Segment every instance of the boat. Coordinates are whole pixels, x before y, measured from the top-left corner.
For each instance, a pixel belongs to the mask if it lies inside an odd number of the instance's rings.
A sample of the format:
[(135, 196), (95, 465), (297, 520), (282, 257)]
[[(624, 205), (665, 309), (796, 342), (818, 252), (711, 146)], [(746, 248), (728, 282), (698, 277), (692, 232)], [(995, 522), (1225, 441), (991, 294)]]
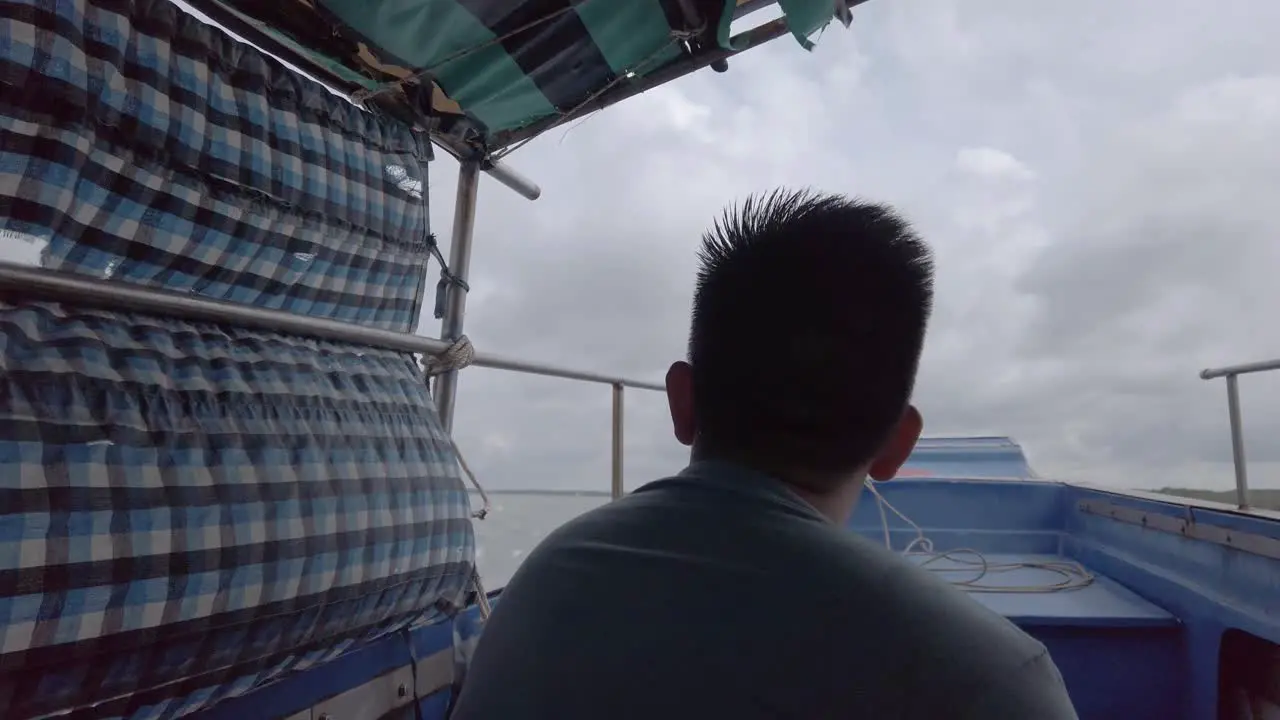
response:
[[(558, 4), (536, 0), (191, 0), (183, 9), (165, 0), (0, 0), (0, 236), (29, 250), (30, 264), (0, 263), (0, 711), (4, 718), (373, 720), (399, 717), (445, 719), (500, 588), (485, 588), (476, 562), (474, 528), (487, 511), (469, 502), (465, 453), (450, 439), (459, 376), (469, 364), (607, 385), (613, 397), (613, 496), (623, 494), (622, 416), (625, 393), (663, 389), (655, 383), (501, 357), (473, 347), (463, 332), (476, 188), (484, 174), (532, 200), (542, 191), (505, 162), (511, 151), (544, 132), (698, 70), (731, 71), (736, 54), (788, 36), (804, 47), (833, 20), (849, 24), (859, 0), (619, 0)], [(898, 479), (869, 487), (848, 526), (942, 575), (1047, 645), (1084, 720), (1273, 719), (1280, 711), (1280, 515), (1250, 506), (1236, 378), (1280, 365), (1258, 363), (1204, 372), (1226, 378), (1239, 495), (1234, 505), (1038, 478), (1017, 442), (1000, 436), (924, 440)], [(457, 209), (447, 261), (428, 224), (428, 172), (436, 150), (459, 158)], [(439, 339), (414, 335), (425, 303), (442, 323)], [(779, 14), (740, 33), (730, 27), (767, 6)]]

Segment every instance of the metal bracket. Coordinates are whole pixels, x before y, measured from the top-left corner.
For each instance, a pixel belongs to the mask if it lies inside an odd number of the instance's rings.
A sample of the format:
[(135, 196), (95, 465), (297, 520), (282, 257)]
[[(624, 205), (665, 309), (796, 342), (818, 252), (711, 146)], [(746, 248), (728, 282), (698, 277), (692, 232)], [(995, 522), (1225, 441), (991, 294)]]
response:
[(530, 201), (537, 200), (541, 194), (541, 188), (535, 183), (500, 161), (487, 158), (482, 164), (482, 170), (503, 185)]
[(454, 652), (452, 648), (444, 649), (417, 661), (415, 670), (419, 685), (417, 694), (419, 698), (427, 697), (450, 686), (454, 679)]
[(379, 720), (396, 710), (415, 703), (416, 695), (414, 688), (414, 669), (412, 665), (406, 665), (376, 678), (357, 687), (322, 701), (308, 710), (292, 717), (306, 717), (309, 711), (310, 720)]
[(288, 716), (282, 720), (382, 720), (422, 699), (448, 687), (453, 679), (453, 652), (451, 648), (434, 653), (412, 665), (406, 665), (391, 671), (347, 691), (323, 700), (311, 707)]
[(1192, 539), (1216, 544), (1252, 554), (1273, 559), (1280, 559), (1280, 540), (1255, 533), (1239, 531), (1215, 525), (1196, 522), (1189, 512), (1186, 519), (1160, 513), (1148, 512), (1101, 501), (1081, 500), (1076, 507), (1083, 513), (1105, 517), (1127, 524), (1137, 525), (1150, 530), (1183, 536)]

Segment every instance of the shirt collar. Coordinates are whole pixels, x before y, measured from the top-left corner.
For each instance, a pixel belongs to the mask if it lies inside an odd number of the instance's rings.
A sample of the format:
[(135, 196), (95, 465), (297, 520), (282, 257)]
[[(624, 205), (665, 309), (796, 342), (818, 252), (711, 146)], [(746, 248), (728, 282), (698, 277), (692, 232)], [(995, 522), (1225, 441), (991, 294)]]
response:
[(827, 518), (783, 481), (772, 475), (737, 463), (719, 460), (699, 460), (691, 463), (679, 473), (680, 477), (694, 481), (698, 484), (728, 491), (753, 498), (783, 503), (793, 510), (825, 523)]

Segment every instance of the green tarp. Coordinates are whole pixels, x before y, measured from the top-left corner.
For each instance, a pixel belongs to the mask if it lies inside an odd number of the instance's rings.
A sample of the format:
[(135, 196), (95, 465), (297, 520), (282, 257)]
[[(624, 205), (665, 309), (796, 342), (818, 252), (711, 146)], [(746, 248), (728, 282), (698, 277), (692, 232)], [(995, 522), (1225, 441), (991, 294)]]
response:
[[(617, 85), (647, 75), (699, 49), (715, 45), (731, 49), (729, 25), (740, 5), (760, 5), (740, 0), (199, 0), (195, 6), (218, 5), (232, 10), (284, 46), (307, 57), (313, 65), (356, 87), (372, 92), (409, 83), (431, 88), (430, 107), (438, 114), (464, 116), (484, 135), (516, 130), (571, 111)], [(792, 34), (808, 48), (808, 37), (836, 15), (837, 0), (778, 0)]]

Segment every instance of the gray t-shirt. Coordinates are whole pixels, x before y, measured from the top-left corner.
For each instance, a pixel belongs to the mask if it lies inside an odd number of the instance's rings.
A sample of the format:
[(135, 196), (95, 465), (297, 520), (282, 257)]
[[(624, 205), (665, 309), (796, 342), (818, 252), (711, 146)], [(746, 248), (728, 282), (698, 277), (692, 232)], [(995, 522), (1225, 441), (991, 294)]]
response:
[(569, 522), (551, 534), (529, 556), (504, 591), (482, 635), (454, 714), (454, 720), (559, 720), (825, 718), (1000, 720), (1074, 720), (1076, 716), (1059, 674), (1044, 647), (1003, 618), (883, 548), (830, 523), (781, 482), (736, 466), (704, 461)]

